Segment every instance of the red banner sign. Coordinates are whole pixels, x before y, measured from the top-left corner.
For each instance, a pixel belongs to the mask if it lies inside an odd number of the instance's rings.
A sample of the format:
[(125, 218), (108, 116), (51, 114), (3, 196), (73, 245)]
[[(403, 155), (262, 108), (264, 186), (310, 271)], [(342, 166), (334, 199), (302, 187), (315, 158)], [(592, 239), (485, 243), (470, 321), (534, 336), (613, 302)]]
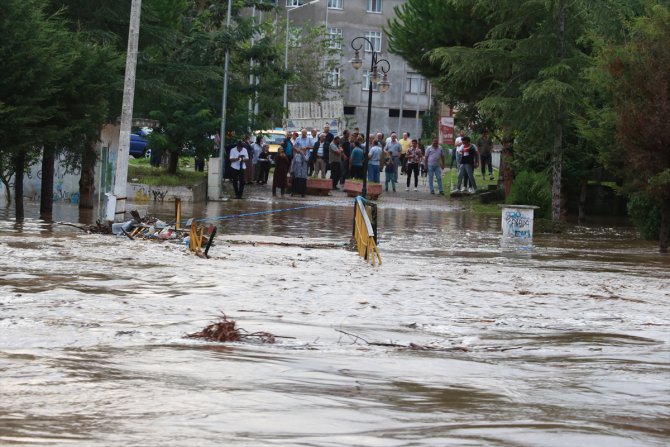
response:
[(438, 125), (439, 127), (439, 144), (454, 145), (455, 143), (454, 130), (455, 132), (454, 124), (454, 120), (453, 116), (440, 116)]

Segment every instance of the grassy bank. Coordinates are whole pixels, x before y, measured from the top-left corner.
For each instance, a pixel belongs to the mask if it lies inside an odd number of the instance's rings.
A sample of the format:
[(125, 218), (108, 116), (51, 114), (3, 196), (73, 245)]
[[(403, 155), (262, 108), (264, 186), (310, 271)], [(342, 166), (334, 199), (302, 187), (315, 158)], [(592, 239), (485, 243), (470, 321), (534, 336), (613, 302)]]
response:
[(132, 158), (129, 160), (128, 175), (128, 182), (136, 183), (140, 183), (153, 186), (189, 186), (197, 184), (207, 180), (207, 172), (196, 172), (194, 169), (194, 159), (191, 157), (180, 157), (179, 168), (176, 175), (169, 175), (164, 168), (155, 168), (150, 166), (149, 159), (136, 159)]

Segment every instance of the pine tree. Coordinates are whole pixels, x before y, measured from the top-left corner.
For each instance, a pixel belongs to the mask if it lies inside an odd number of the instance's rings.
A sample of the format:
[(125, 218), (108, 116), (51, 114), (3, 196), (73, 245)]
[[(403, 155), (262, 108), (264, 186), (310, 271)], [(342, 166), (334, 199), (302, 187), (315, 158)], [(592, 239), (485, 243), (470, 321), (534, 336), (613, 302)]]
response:
[(653, 5), (645, 15), (632, 22), (630, 40), (623, 45), (610, 47), (605, 53), (604, 67), (609, 75), (609, 84), (614, 103), (616, 134), (624, 149), (623, 155), (627, 166), (627, 180), (634, 190), (643, 192), (658, 202), (661, 210), (661, 219), (659, 235), (659, 250), (665, 254), (668, 250), (670, 231), (670, 123), (667, 118), (670, 114), (670, 41), (670, 8), (662, 5)]

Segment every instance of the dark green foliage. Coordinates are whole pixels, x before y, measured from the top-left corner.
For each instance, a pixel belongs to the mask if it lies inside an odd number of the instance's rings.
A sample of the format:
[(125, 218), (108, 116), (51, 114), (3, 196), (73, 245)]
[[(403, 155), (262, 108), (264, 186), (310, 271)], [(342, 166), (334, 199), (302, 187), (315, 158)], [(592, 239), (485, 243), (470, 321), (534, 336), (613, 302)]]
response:
[[(436, 48), (456, 46), (470, 47), (484, 38), (487, 27), (473, 11), (474, 1), (428, 0), (408, 0), (394, 9), (396, 18), (389, 22), (387, 30), (389, 37), (389, 51), (403, 57), (413, 69), (417, 71), (427, 78), (444, 80), (446, 75), (444, 68), (440, 62), (427, 58), (428, 53)], [(459, 93), (446, 89), (441, 89), (442, 94), (448, 96)]]
[(551, 213), (551, 186), (545, 173), (539, 173), (527, 171), (522, 171), (516, 176), (509, 196), (505, 203), (519, 205), (533, 205), (541, 208), (534, 213), (539, 217), (550, 217)]
[(670, 200), (670, 123), (667, 118), (670, 114), (670, 41), (670, 9), (657, 5), (649, 10), (647, 16), (639, 18), (631, 27), (632, 38), (625, 46), (609, 49), (603, 63), (610, 76), (608, 80), (614, 106), (616, 131), (618, 139), (623, 144), (626, 164), (631, 168), (628, 179), (635, 189), (644, 191), (654, 198)]
[(424, 115), (422, 121), (422, 134), (424, 137), (424, 139), (431, 139), (438, 135), (438, 112), (437, 108), (434, 104)]
[(0, 19), (0, 59), (3, 64), (3, 74), (0, 79), (0, 150), (21, 150), (25, 151), (38, 144), (46, 132), (52, 132), (53, 128), (45, 128), (44, 124), (57, 113), (57, 105), (52, 101), (62, 89), (62, 84), (72, 63), (60, 22), (52, 17), (48, 19), (44, 12), (45, 0), (8, 0), (3, 3)]
[[(595, 65), (597, 50), (605, 38), (623, 42), (626, 22), (643, 11), (644, 0), (547, 1), (541, 0), (410, 0), (397, 9), (398, 18), (389, 24), (390, 48), (407, 59), (412, 67), (431, 79), (448, 103), (458, 105), (457, 125), (480, 132), (488, 126), (495, 136), (513, 135), (517, 143), (516, 167), (522, 170), (551, 172), (553, 192), (553, 219), (560, 217), (561, 183), (580, 182), (597, 171), (597, 164), (605, 161), (603, 145), (616, 146), (604, 131), (586, 143), (577, 138), (598, 125), (597, 120), (608, 116), (608, 98), (590, 82), (589, 75)], [(609, 157), (613, 167), (616, 157)], [(428, 17), (440, 17), (432, 22)]]
[(644, 238), (648, 240), (658, 240), (659, 236), (661, 221), (661, 208), (659, 202), (655, 200), (643, 193), (634, 193), (629, 196), (628, 205), (628, 212), (633, 222)]

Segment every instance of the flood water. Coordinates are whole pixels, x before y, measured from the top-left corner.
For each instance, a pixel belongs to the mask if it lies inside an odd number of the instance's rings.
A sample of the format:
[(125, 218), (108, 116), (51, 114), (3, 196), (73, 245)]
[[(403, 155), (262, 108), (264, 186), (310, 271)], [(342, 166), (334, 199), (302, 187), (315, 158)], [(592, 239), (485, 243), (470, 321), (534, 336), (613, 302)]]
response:
[[(536, 235), (532, 248), (500, 245), (500, 216), (483, 216), (456, 209), (379, 208), (381, 267), (369, 267), (355, 253), (341, 248), (319, 248), (347, 242), (352, 223), (352, 207), (330, 205), (237, 218), (217, 217), (300, 207), (300, 203), (239, 201), (185, 209), (184, 218), (205, 216), (220, 228), (219, 240), (207, 260), (188, 255), (181, 245), (86, 234), (74, 228), (29, 218), (18, 224), (7, 210), (0, 210), (0, 445), (164, 446), (221, 445), (248, 446), (668, 446), (670, 434), (670, 257), (658, 255), (655, 244), (639, 240), (632, 229), (619, 226), (577, 227), (561, 235)], [(247, 331), (268, 331), (280, 337), (275, 344), (204, 342), (183, 337), (202, 328), (222, 312)], [(56, 209), (54, 221), (78, 221), (78, 210), (64, 206)], [(146, 210), (170, 220), (171, 205)], [(413, 344), (426, 349), (402, 348)]]

